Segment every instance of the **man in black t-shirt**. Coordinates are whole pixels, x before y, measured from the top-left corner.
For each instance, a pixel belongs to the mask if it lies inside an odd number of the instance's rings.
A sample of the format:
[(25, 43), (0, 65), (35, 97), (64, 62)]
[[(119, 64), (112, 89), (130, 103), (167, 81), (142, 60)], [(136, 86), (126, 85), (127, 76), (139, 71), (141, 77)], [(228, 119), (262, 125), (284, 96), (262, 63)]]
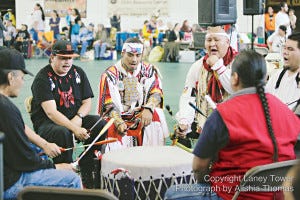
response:
[[(88, 130), (101, 118), (97, 115), (88, 115), (91, 109), (93, 94), (89, 81), (84, 71), (80, 67), (73, 65), (73, 58), (77, 56), (72, 49), (70, 41), (60, 40), (53, 45), (49, 64), (40, 70), (36, 76), (31, 88), (33, 96), (32, 103), (32, 111), (31, 118), (35, 131), (42, 137), (48, 141), (56, 143), (59, 147), (68, 148), (73, 147), (73, 134), (77, 140), (82, 141), (86, 144), (90, 144), (102, 129), (105, 123), (103, 119), (89, 134)], [(80, 161), (80, 165), (83, 181), (86, 187), (94, 187), (87, 183), (85, 178), (92, 179), (93, 154), (95, 150), (101, 150), (99, 146), (94, 146)], [(69, 163), (73, 162), (72, 150), (64, 152), (59, 156), (53, 159), (54, 163), (60, 163), (64, 162)], [(102, 140), (105, 138), (105, 134), (99, 139)]]
[[(3, 143), (3, 160), (4, 172), (4, 188), (3, 199), (16, 199), (19, 192), (26, 186), (44, 186), (76, 188), (81, 188), (82, 186), (80, 178), (76, 173), (72, 172), (74, 166), (65, 163), (55, 164), (48, 159), (42, 159), (31, 146), (30, 140), (33, 139), (32, 135), (35, 134), (30, 128), (25, 125), (19, 109), (14, 105), (10, 99), (18, 96), (24, 83), (24, 78), (25, 74), (33, 75), (25, 69), (25, 64), (24, 59), (20, 52), (14, 49), (4, 48), (0, 48), (0, 96), (0, 131), (4, 133), (5, 137)], [(29, 130), (33, 134), (28, 134)], [(42, 140), (34, 140), (38, 142)]]

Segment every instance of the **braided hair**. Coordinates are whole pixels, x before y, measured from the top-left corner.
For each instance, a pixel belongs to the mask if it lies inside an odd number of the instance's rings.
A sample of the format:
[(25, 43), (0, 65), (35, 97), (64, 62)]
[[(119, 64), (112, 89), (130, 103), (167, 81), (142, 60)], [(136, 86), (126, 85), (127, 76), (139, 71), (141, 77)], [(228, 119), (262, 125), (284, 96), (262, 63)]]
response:
[(268, 102), (265, 93), (264, 88), (266, 77), (266, 62), (263, 56), (252, 50), (247, 50), (241, 52), (235, 59), (232, 66), (232, 73), (237, 73), (242, 87), (244, 88), (251, 87), (256, 87), (256, 92), (258, 95), (262, 104), (263, 109), (269, 134), (271, 138), (273, 145), (274, 149), (274, 153), (273, 160), (278, 162), (278, 148), (277, 143), (272, 125)]

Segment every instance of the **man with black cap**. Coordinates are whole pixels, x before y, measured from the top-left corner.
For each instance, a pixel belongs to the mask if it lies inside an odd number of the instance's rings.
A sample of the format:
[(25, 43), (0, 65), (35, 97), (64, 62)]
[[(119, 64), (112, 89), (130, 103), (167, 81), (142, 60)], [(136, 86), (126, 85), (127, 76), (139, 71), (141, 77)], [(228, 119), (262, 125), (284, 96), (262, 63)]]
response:
[(41, 158), (31, 147), (30, 140), (25, 132), (27, 132), (29, 128), (24, 123), (20, 111), (11, 101), (8, 97), (17, 97), (24, 83), (24, 78), (25, 74), (33, 75), (29, 71), (25, 69), (25, 63), (22, 54), (16, 50), (5, 48), (0, 48), (0, 112), (2, 113), (0, 117), (0, 131), (6, 135), (3, 144), (4, 162), (4, 199), (16, 199), (19, 191), (23, 189), (23, 187), (32, 185), (37, 186), (70, 187), (68, 188), (82, 188), (80, 177), (76, 173), (72, 172), (73, 168), (71, 164), (62, 163), (60, 164), (54, 164), (49, 160)]
[[(63, 40), (59, 40), (52, 46), (52, 53), (50, 57), (50, 63), (39, 71), (35, 78), (31, 87), (33, 96), (32, 103), (32, 111), (31, 118), (35, 131), (42, 137), (48, 141), (56, 143), (59, 147), (70, 148), (74, 147), (73, 136), (79, 141), (83, 141), (84, 144), (90, 144), (102, 129), (105, 124), (104, 119), (99, 123), (90, 131), (88, 130), (101, 118), (97, 115), (88, 115), (91, 109), (93, 94), (91, 86), (85, 73), (80, 67), (73, 65), (73, 58), (78, 56), (72, 48), (71, 42)], [(80, 161), (80, 168), (84, 186), (88, 188), (93, 187), (92, 182), (92, 172), (94, 151), (101, 150), (101, 146), (93, 146), (89, 152)], [(60, 156), (53, 158), (54, 163), (73, 163), (72, 155), (73, 149), (62, 153)], [(107, 136), (105, 134), (99, 138), (102, 140)]]

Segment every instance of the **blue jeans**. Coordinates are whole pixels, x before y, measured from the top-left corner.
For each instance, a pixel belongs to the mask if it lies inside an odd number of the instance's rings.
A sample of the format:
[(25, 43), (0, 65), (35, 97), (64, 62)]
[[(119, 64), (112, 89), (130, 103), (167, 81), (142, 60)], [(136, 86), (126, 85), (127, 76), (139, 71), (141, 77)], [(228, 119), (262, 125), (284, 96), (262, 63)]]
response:
[(88, 47), (91, 43), (93, 41), (89, 40), (85, 40), (87, 41), (82, 41), (82, 45), (81, 49), (80, 56), (84, 56), (86, 52)]
[(105, 54), (104, 56), (107, 47), (107, 43), (101, 43), (103, 44), (97, 43), (96, 43), (94, 47), (95, 51), (95, 58), (104, 58)]
[(165, 200), (222, 200), (222, 198), (218, 197), (213, 188), (208, 184), (181, 184), (177, 185), (173, 185), (168, 189), (167, 190), (165, 194)]
[(29, 186), (45, 186), (56, 187), (73, 188), (82, 189), (82, 185), (80, 177), (74, 172), (68, 170), (46, 169), (42, 169), (37, 171), (31, 172), (24, 172), (16, 183), (12, 186), (6, 190), (4, 192), (4, 199), (7, 200), (12, 200), (16, 199), (18, 194), (24, 187)]

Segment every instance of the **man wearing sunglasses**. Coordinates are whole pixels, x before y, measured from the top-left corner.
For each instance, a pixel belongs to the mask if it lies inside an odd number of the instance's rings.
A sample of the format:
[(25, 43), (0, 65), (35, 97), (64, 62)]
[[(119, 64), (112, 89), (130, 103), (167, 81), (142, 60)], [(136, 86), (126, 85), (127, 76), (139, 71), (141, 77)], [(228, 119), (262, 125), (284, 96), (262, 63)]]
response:
[[(70, 41), (60, 40), (52, 46), (52, 53), (50, 57), (50, 63), (39, 71), (35, 78), (31, 87), (33, 96), (32, 103), (32, 111), (31, 118), (35, 131), (42, 137), (48, 141), (56, 143), (59, 147), (70, 148), (74, 146), (73, 141), (73, 135), (79, 141), (81, 141), (85, 144), (90, 144), (102, 129), (105, 123), (104, 120), (99, 123), (90, 132), (89, 129), (101, 118), (97, 115), (89, 115), (94, 95), (88, 79), (83, 69), (77, 66), (73, 65), (73, 58), (79, 56), (73, 51)], [(93, 146), (89, 152), (80, 161), (80, 168), (84, 186), (88, 188), (93, 187), (92, 173), (94, 150), (101, 150), (99, 146)], [(54, 163), (73, 163), (72, 154), (73, 150), (63, 152), (60, 156), (53, 158)], [(105, 134), (99, 139), (102, 140), (105, 138)]]

